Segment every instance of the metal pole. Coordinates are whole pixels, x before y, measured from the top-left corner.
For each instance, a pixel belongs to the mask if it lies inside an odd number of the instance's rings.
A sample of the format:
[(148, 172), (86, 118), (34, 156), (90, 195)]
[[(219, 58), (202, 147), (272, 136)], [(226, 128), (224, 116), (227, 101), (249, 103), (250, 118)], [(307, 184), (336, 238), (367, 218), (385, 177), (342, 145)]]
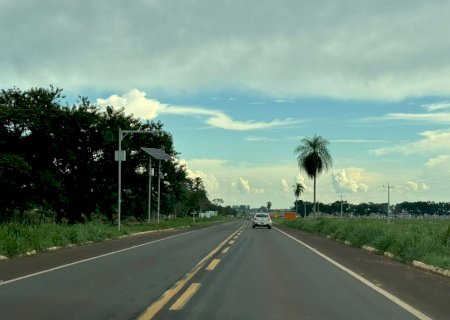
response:
[(340, 215), (342, 220), (343, 216), (343, 211), (342, 208), (343, 210), (342, 199), (342, 193), (341, 195), (340, 210)]
[(129, 133), (131, 134), (136, 133), (147, 133), (154, 134), (159, 133), (162, 131), (160, 130), (144, 131), (136, 130), (123, 130), (119, 128), (119, 146), (118, 167), (118, 228), (120, 232), (121, 224), (121, 172), (122, 152), (121, 143), (124, 137)]
[(118, 164), (118, 228), (119, 232), (121, 228), (121, 173), (122, 153), (121, 147), (122, 135), (122, 131), (119, 127), (119, 141)]
[(158, 200), (157, 217), (157, 222), (159, 225), (160, 219), (160, 184), (161, 176), (161, 160), (159, 160), (158, 173)]
[(388, 224), (390, 221), (390, 190), (389, 181), (388, 183), (388, 199), (387, 210), (388, 220)]
[(152, 158), (150, 155), (149, 160), (149, 182), (148, 199), (148, 222), (152, 221), (151, 220), (151, 187), (152, 173), (151, 158)]

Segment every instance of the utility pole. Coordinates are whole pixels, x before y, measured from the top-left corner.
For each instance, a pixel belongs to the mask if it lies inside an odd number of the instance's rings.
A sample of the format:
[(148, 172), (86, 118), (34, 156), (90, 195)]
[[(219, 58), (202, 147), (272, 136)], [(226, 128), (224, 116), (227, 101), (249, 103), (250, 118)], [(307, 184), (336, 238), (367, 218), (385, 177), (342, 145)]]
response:
[(387, 188), (388, 195), (387, 210), (387, 215), (388, 223), (390, 223), (390, 190), (395, 188), (395, 186), (390, 186), (389, 181), (387, 185), (388, 186), (383, 185), (383, 188)]
[(341, 193), (340, 198), (341, 196), (340, 205), (340, 216), (342, 220), (343, 217), (343, 196)]

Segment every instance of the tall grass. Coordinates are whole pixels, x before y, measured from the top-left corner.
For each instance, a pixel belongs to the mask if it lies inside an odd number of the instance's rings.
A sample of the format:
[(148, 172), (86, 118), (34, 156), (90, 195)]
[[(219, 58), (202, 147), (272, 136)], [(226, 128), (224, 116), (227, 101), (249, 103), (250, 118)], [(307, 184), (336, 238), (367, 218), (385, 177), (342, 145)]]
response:
[(302, 230), (307, 232), (325, 235), (337, 240), (348, 241), (351, 245), (356, 247), (369, 246), (375, 248), (378, 253), (390, 252), (401, 261), (408, 263), (417, 260), (438, 267), (446, 269), (450, 269), (450, 225), (448, 221), (417, 220), (392, 220), (388, 223), (387, 221), (371, 219), (344, 219), (326, 218), (322, 217), (315, 219), (306, 219), (288, 220), (281, 222), (286, 226)]
[[(144, 223), (129, 225), (123, 225), (119, 233), (117, 226), (113, 226), (100, 222), (95, 222), (83, 224), (70, 225), (49, 223), (37, 225), (25, 225), (18, 223), (12, 223), (0, 225), (0, 256), (12, 257), (32, 251), (45, 251), (52, 247), (62, 247), (70, 245), (79, 245), (84, 243), (101, 241), (107, 239), (111, 239), (138, 232), (175, 228), (193, 225), (192, 219), (179, 218), (174, 220), (161, 220), (160, 224), (152, 223)], [(220, 223), (221, 219), (197, 219), (194, 226), (203, 226), (216, 223)]]

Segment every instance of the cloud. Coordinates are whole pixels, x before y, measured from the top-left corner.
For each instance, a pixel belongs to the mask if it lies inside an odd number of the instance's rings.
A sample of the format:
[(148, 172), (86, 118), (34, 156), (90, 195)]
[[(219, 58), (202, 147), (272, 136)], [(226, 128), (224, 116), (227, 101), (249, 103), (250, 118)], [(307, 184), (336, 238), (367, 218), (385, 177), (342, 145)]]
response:
[(446, 166), (450, 166), (450, 155), (442, 155), (432, 158), (430, 158), (425, 165), (428, 168), (432, 168)]
[(419, 192), (422, 191), (426, 191), (430, 189), (428, 185), (424, 183), (417, 183), (413, 181), (408, 181), (405, 183), (405, 187), (406, 191), (415, 191)]
[(142, 119), (154, 119), (160, 114), (165, 114), (191, 116), (203, 116), (207, 119), (203, 120), (212, 127), (228, 130), (241, 131), (255, 130), (290, 125), (298, 123), (296, 120), (289, 118), (282, 120), (277, 119), (267, 122), (256, 121), (252, 120), (244, 121), (238, 121), (233, 119), (222, 111), (197, 107), (178, 106), (163, 104), (156, 100), (145, 98), (146, 94), (136, 89), (133, 89), (121, 96), (113, 95), (106, 99), (100, 98), (96, 100), (98, 105), (102, 107), (111, 106), (121, 108), (125, 108), (126, 113), (131, 114)]
[(238, 183), (233, 185), (236, 186), (237, 186), (240, 192), (250, 194), (250, 193), (257, 194), (262, 194), (264, 193), (264, 189), (260, 188), (252, 188), (249, 181), (241, 177), (240, 176)]
[(240, 131), (254, 130), (275, 127), (290, 125), (298, 123), (299, 122), (289, 118), (284, 120), (275, 119), (275, 120), (268, 122), (257, 122), (252, 120), (243, 122), (234, 120), (227, 115), (221, 112), (216, 112), (212, 117), (208, 118), (206, 122), (210, 125), (214, 127), (231, 130)]
[(300, 174), (298, 174), (295, 178), (295, 183), (299, 183), (303, 185), (304, 187), (304, 192), (313, 192), (313, 189), (307, 184), (304, 176)]
[(438, 102), (440, 103), (427, 104), (422, 106), (425, 108), (429, 111), (436, 111), (450, 109), (450, 102)]
[(398, 153), (406, 155), (418, 153), (426, 154), (430, 152), (435, 152), (443, 150), (448, 151), (450, 147), (450, 130), (438, 130), (436, 131), (426, 131), (419, 134), (423, 137), (423, 139), (410, 143), (402, 144), (387, 148), (382, 148), (371, 150), (371, 153), (377, 156), (382, 156), (387, 154)]
[(198, 177), (202, 179), (205, 189), (211, 197), (215, 197), (218, 193), (220, 189), (219, 187), (219, 183), (216, 177), (212, 174), (207, 173), (202, 170), (193, 170), (190, 168), (191, 164), (198, 165), (199, 162), (206, 163), (220, 164), (221, 162), (217, 160), (209, 160), (203, 159), (202, 161), (196, 160), (198, 161), (189, 161), (189, 162), (184, 159), (180, 159), (177, 164), (180, 166), (184, 166), (188, 177), (194, 179)]
[(284, 179), (284, 178), (280, 180), (280, 184), (281, 190), (283, 193), (288, 193), (292, 192), (292, 188), (289, 185), (286, 179)]
[[(446, 1), (391, 1), (385, 0), (365, 2), (346, 1), (338, 5), (333, 1), (270, 1), (263, 4), (256, 0), (250, 0), (237, 6), (234, 2), (212, 0), (207, 2), (191, 1), (180, 10), (178, 3), (173, 1), (140, 1), (131, 6), (126, 2), (117, 2), (113, 7), (108, 2), (79, 0), (56, 5), (51, 1), (2, 1), (0, 13), (0, 42), (9, 44), (2, 47), (0, 82), (5, 87), (45, 86), (50, 82), (67, 88), (86, 88), (124, 90), (130, 87), (142, 87), (174, 93), (237, 88), (277, 97), (326, 97), (340, 99), (402, 100), (406, 97), (450, 95), (450, 63), (448, 56), (450, 45), (448, 39), (450, 3)], [(16, 28), (16, 21), (23, 21), (21, 28)]]
[(365, 177), (364, 176), (364, 170), (359, 168), (348, 168), (337, 171), (334, 171), (332, 177), (332, 181), (335, 188), (338, 192), (342, 192), (349, 191), (354, 193), (359, 192), (368, 192), (368, 185), (364, 181)]
[(419, 121), (423, 121), (437, 123), (449, 123), (450, 125), (450, 113), (446, 113), (440, 112), (442, 113), (417, 114), (401, 113), (391, 113), (384, 116), (384, 119), (395, 120), (400, 120)]
[(136, 89), (133, 89), (128, 92), (123, 95), (124, 96), (112, 95), (106, 99), (98, 98), (96, 101), (97, 105), (101, 107), (112, 106), (119, 108), (124, 108), (127, 113), (132, 114), (137, 117), (145, 119), (152, 119), (157, 117), (157, 111), (166, 108), (160, 102), (155, 100), (146, 98), (145, 93)]
[(277, 139), (269, 138), (270, 137), (254, 136), (249, 136), (244, 139), (246, 141), (260, 142), (261, 141), (269, 141), (271, 142), (278, 141)]
[(357, 139), (341, 139), (339, 140), (330, 140), (331, 143), (368, 143), (382, 143), (389, 142), (386, 140), (375, 140)]

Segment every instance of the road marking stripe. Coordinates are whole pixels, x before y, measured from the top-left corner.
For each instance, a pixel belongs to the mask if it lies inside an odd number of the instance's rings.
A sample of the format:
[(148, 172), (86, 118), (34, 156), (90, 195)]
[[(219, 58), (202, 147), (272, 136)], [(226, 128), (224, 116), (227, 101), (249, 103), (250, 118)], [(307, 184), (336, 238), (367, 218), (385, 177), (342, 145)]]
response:
[(214, 270), (220, 261), (220, 259), (213, 259), (209, 265), (208, 265), (206, 269), (207, 271), (211, 271)]
[(241, 226), (209, 253), (180, 280), (176, 282), (173, 286), (164, 293), (143, 312), (137, 319), (139, 320), (152, 319), (181, 289), (185, 286), (187, 282), (191, 279), (203, 268), (207, 261), (213, 257), (218, 251), (222, 249), (225, 245), (237, 232), (243, 228), (243, 226)]
[(200, 283), (192, 283), (189, 287), (176, 301), (170, 308), (169, 310), (176, 311), (181, 310), (185, 305), (199, 289), (201, 285)]
[(233, 238), (236, 239), (238, 238), (238, 235), (237, 235)]
[(422, 320), (432, 320), (432, 319), (394, 295), (382, 289), (363, 277), (342, 265), (324, 254), (298, 239), (277, 228), (274, 228), (278, 231), (288, 237), (304, 246), (321, 257), (337, 267), (355, 278), (366, 285), (379, 293), (399, 306), (413, 315)]
[(230, 241), (229, 242), (230, 246), (231, 245), (235, 243), (235, 242), (236, 241), (232, 240)]
[(222, 253), (227, 253), (230, 248), (231, 247), (227, 247), (223, 249)]
[[(200, 230), (194, 230), (167, 237), (136, 245), (115, 251), (100, 255), (88, 258), (59, 266), (34, 273), (1, 282), (0, 281), (0, 286), (4, 285), (29, 278), (68, 267), (72, 266), (86, 262), (98, 259), (112, 255), (130, 250), (144, 246), (171, 239), (177, 237), (189, 234), (194, 232), (198, 232)], [(204, 230), (207, 228), (203, 229)], [(160, 230), (163, 231), (165, 230)]]

